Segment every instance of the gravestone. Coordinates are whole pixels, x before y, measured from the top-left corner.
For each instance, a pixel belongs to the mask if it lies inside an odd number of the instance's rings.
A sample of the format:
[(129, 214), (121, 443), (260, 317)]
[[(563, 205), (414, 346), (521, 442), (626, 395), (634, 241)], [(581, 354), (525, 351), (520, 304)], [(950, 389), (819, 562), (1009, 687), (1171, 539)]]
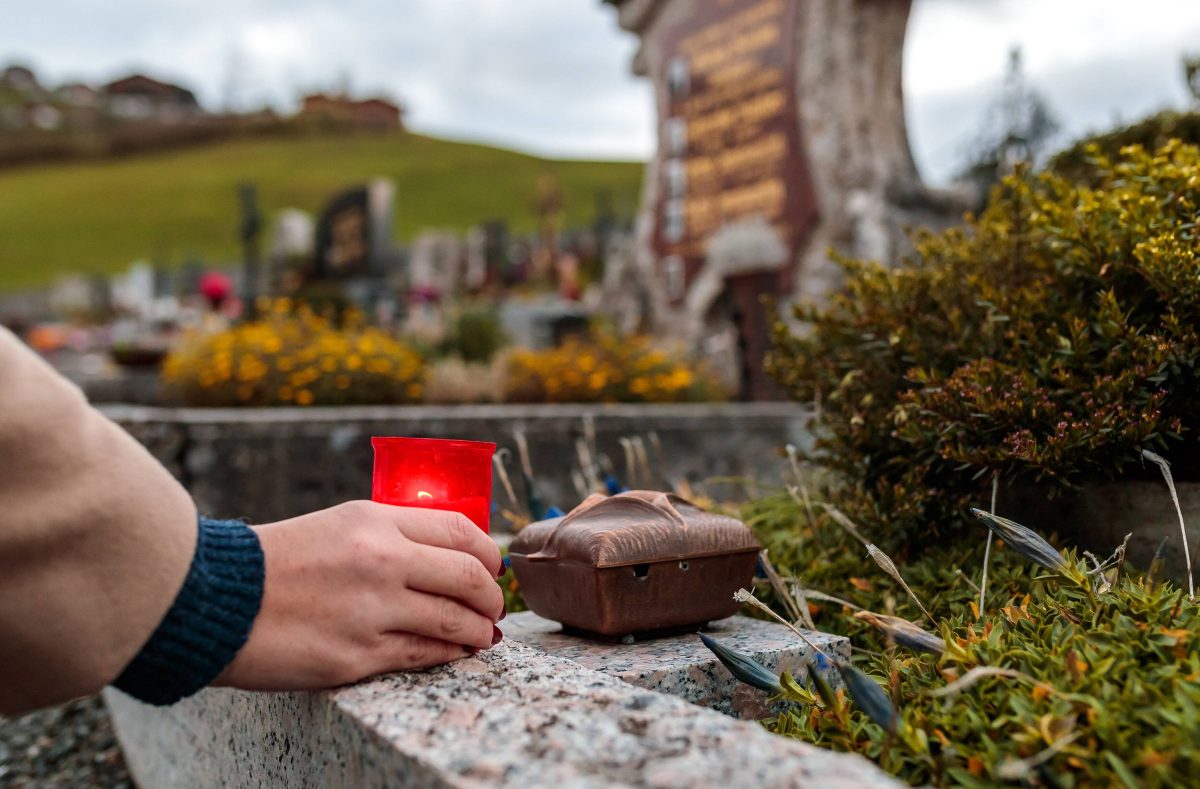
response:
[[(737, 336), (742, 396), (757, 399), (770, 395), (769, 385), (759, 372), (772, 314), (758, 306), (765, 295), (787, 302), (824, 300), (839, 285), (839, 271), (827, 256), (830, 248), (854, 256), (893, 262), (907, 249), (906, 225), (940, 225), (959, 216), (963, 207), (950, 196), (931, 193), (920, 181), (908, 146), (901, 83), (903, 45), (911, 0), (609, 0), (617, 8), (619, 24), (641, 38), (632, 68), (653, 81), (658, 119), (658, 146), (646, 172), (635, 242), (653, 299), (651, 314), (658, 330), (698, 346), (730, 327)], [(731, 233), (745, 237), (749, 225), (759, 236), (744, 252), (761, 250), (760, 259), (739, 257), (733, 271), (722, 268), (729, 260), (714, 259), (713, 239)]]
[(314, 223), (310, 214), (297, 208), (285, 208), (277, 214), (272, 225), (268, 243), (269, 275), (269, 290), (272, 295), (283, 294), (290, 295), (298, 290), (305, 278), (311, 275), (314, 247)]
[(392, 244), (391, 233), (395, 189), (390, 181), (377, 179), (370, 183), (346, 189), (332, 198), (317, 220), (316, 227), (313, 272), (299, 292), (301, 296), (338, 304), (351, 303), (371, 313), (393, 297), (388, 291), (388, 277), (399, 267), (399, 256)]
[(344, 279), (367, 273), (371, 235), (369, 225), (368, 202), (368, 190), (366, 186), (359, 186), (342, 191), (331, 200), (319, 217), (316, 233), (316, 262), (315, 275), (318, 280)]

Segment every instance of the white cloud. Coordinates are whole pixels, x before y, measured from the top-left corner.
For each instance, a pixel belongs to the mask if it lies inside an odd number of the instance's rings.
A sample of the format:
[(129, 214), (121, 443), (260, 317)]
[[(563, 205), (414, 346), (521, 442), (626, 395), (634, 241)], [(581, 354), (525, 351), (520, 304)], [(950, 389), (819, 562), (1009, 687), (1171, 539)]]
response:
[(1061, 142), (1168, 106), (1182, 106), (1186, 99), (1180, 64), (1182, 53), (1200, 48), (1200, 4), (1193, 0), (1090, 0), (1084, 3), (1065, 0), (960, 0), (917, 0), (910, 23), (905, 56), (905, 90), (913, 152), (927, 180), (944, 183), (960, 163), (965, 145), (978, 130), (986, 107), (1000, 86), (1010, 47), (1021, 46), (1028, 81), (1043, 93), (1062, 124)]
[[(654, 122), (649, 85), (628, 73), (636, 40), (617, 27), (614, 10), (596, 0), (344, 0), (338, 4), (310, 0), (45, 0), (17, 14), (8, 13), (0, 30), (0, 57), (28, 60), (51, 79), (81, 78), (100, 81), (137, 67), (191, 84), (207, 105), (221, 107), (233, 86), (239, 104), (267, 100), (288, 108), (303, 90), (334, 88), (348, 75), (355, 90), (388, 92), (409, 103), (413, 127), (463, 138), (489, 140), (555, 155), (643, 157), (652, 151)], [(915, 0), (905, 60), (905, 82), (913, 150), (928, 178), (944, 181), (999, 82), (1010, 45), (1021, 44), (1031, 80), (1044, 91), (1072, 134), (1184, 100), (1178, 65), (1179, 53), (1189, 45), (1200, 47), (1200, 1), (1187, 0)]]

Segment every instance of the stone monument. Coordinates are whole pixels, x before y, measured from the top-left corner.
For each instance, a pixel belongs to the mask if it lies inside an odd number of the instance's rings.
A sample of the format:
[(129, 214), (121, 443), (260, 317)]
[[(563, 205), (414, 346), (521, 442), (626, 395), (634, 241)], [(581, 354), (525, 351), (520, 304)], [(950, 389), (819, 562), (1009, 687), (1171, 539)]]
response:
[(742, 397), (761, 399), (772, 394), (761, 363), (773, 314), (759, 306), (764, 296), (776, 297), (780, 303), (824, 300), (839, 284), (838, 268), (827, 257), (831, 248), (848, 255), (893, 262), (907, 249), (906, 226), (943, 224), (960, 214), (963, 206), (922, 186), (908, 146), (901, 85), (902, 53), (911, 0), (608, 0), (617, 9), (619, 25), (641, 37), (632, 68), (654, 83), (658, 122), (658, 147), (645, 176), (636, 239), (640, 270), (654, 298), (652, 315), (659, 330), (701, 348), (707, 338), (732, 330), (741, 359), (736, 365)]

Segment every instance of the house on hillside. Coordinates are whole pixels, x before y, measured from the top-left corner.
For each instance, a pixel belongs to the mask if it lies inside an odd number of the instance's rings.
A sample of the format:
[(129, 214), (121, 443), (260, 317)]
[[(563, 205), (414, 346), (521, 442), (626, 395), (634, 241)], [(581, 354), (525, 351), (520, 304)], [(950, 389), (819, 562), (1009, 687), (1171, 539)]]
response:
[(40, 84), (34, 72), (27, 67), (13, 64), (0, 71), (0, 130), (14, 130), (32, 128), (47, 130), (57, 128), (61, 121), (61, 114), (47, 100), (46, 92)]
[(92, 132), (99, 128), (102, 122), (104, 109), (100, 92), (96, 88), (81, 82), (65, 83), (54, 90), (58, 108), (63, 113), (64, 126), (75, 131)]
[(193, 92), (176, 84), (162, 82), (138, 73), (103, 85), (100, 92), (106, 100), (112, 115), (122, 120), (176, 123), (200, 115), (202, 111)]
[(0, 88), (6, 89), (25, 96), (30, 96), (41, 92), (41, 87), (34, 72), (28, 67), (13, 64), (6, 67), (0, 74)]
[(302, 107), (298, 117), (305, 120), (329, 123), (357, 128), (386, 131), (397, 131), (403, 129), (403, 110), (396, 104), (383, 98), (375, 97), (362, 100), (355, 100), (343, 95), (330, 95), (318, 93), (304, 96), (302, 100)]

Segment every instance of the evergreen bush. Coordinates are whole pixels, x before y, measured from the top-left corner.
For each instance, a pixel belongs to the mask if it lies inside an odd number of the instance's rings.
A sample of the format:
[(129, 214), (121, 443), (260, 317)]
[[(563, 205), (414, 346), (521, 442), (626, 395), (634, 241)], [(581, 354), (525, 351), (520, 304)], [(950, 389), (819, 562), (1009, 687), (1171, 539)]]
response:
[(1036, 482), (1055, 488), (1158, 471), (1141, 467), (1143, 449), (1170, 457), (1182, 475), (1199, 470), (1200, 366), (1200, 149), (1173, 141), (1155, 152), (1129, 147), (1116, 161), (1095, 153), (1096, 185), (1077, 184), (1059, 175), (1018, 173), (999, 184), (987, 209), (960, 229), (916, 235), (914, 257), (895, 267), (842, 259), (847, 287), (826, 306), (796, 308), (803, 332), (778, 324), (767, 368), (796, 398), (817, 403), (815, 460), (839, 474), (838, 506), (853, 519), (877, 529), (883, 545), (909, 547), (960, 530), (966, 509), (985, 499), (995, 474), (1007, 485)]

